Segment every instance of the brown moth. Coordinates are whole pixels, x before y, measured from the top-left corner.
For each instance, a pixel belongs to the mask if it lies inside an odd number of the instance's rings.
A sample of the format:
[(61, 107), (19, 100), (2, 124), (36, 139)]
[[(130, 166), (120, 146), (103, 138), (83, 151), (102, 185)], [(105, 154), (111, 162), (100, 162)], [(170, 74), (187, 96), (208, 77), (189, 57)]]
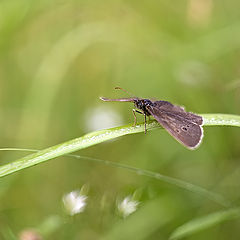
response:
[[(203, 127), (202, 129), (203, 122), (203, 118), (196, 114), (190, 112), (186, 112), (184, 108), (179, 106), (174, 105), (167, 101), (152, 101), (148, 99), (141, 98), (135, 97), (125, 98), (111, 99), (103, 97), (100, 97), (101, 100), (106, 101), (131, 102), (133, 102), (135, 107), (140, 110), (133, 109), (134, 119), (134, 124), (136, 124), (136, 117), (135, 112), (139, 113), (144, 115), (145, 123), (145, 134), (146, 132), (146, 116), (152, 116), (159, 122), (161, 126), (167, 130), (169, 134), (186, 147), (190, 149), (196, 149), (200, 144), (202, 140), (203, 136)], [(117, 87), (116, 89), (122, 89)]]

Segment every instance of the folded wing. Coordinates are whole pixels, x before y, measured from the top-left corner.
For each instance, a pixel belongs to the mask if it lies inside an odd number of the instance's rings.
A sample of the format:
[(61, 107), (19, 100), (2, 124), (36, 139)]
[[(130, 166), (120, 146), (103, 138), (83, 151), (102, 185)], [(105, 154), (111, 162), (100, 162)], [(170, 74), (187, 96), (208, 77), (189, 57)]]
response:
[(165, 101), (156, 101), (152, 106), (148, 106), (147, 109), (156, 120), (177, 140), (182, 144), (188, 148), (194, 149), (199, 146), (201, 142), (203, 134), (203, 130), (201, 124), (202, 126), (203, 121), (202, 117), (192, 113), (184, 111), (184, 108), (177, 106)]

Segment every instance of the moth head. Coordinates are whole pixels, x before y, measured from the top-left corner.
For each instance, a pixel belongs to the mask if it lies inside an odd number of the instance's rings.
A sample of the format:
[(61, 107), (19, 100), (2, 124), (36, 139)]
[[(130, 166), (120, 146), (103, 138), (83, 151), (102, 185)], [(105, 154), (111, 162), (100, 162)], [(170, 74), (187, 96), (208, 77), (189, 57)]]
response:
[(145, 112), (146, 112), (146, 107), (151, 105), (153, 103), (148, 99), (135, 99), (134, 102), (135, 107)]

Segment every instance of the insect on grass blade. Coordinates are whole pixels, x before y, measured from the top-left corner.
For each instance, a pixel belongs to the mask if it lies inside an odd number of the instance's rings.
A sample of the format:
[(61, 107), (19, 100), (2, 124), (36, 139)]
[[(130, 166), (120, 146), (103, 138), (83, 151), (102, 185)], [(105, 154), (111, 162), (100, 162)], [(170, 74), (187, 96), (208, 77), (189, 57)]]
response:
[[(145, 118), (145, 133), (146, 131), (146, 116), (151, 116), (155, 118), (159, 122), (161, 126), (167, 130), (169, 134), (173, 136), (179, 142), (189, 149), (196, 149), (200, 144), (202, 140), (203, 136), (203, 127), (202, 129), (203, 122), (203, 118), (196, 114), (187, 111), (182, 107), (173, 104), (167, 101), (154, 101), (147, 99), (134, 97), (126, 98), (111, 99), (102, 97), (100, 97), (101, 100), (106, 101), (131, 102), (133, 102), (135, 107), (140, 110), (133, 109), (135, 110), (133, 111), (135, 120), (136, 120), (135, 112), (143, 114)], [(116, 89), (121, 89), (120, 87)]]

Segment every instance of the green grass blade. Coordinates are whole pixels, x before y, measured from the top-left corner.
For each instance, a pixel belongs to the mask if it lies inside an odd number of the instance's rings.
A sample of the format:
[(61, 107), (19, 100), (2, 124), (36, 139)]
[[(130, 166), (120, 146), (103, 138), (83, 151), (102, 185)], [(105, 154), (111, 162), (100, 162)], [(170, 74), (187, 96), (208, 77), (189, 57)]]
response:
[(181, 239), (181, 238), (189, 236), (195, 233), (206, 229), (221, 223), (225, 221), (234, 219), (240, 217), (240, 208), (233, 208), (235, 209), (230, 209), (223, 211), (216, 212), (202, 217), (200, 218), (194, 219), (186, 223), (179, 227), (174, 231), (170, 237), (171, 240)]
[[(93, 132), (72, 140), (56, 145), (24, 157), (11, 163), (4, 165), (0, 167), (0, 177), (2, 177), (31, 166), (47, 161), (51, 159), (83, 149), (106, 141), (112, 139), (122, 136), (135, 133), (144, 132), (144, 123), (140, 123), (135, 126), (129, 125)], [(204, 126), (221, 125), (237, 126), (240, 127), (240, 116), (235, 115), (217, 114), (202, 114), (204, 121)], [(155, 120), (151, 120), (147, 125), (147, 129), (150, 130), (161, 127)]]
[[(26, 156), (20, 159), (8, 164), (4, 165), (0, 167), (0, 177), (2, 177), (23, 169), (32, 166), (49, 160), (54, 158), (74, 152), (106, 141), (112, 139), (128, 134), (136, 133), (144, 131), (144, 124), (138, 124), (137, 126), (133, 127), (130, 125), (123, 126), (104, 130), (102, 130), (87, 134), (81, 137), (59, 144), (37, 152)], [(158, 123), (153, 122), (149, 124), (149, 128), (159, 127)]]

